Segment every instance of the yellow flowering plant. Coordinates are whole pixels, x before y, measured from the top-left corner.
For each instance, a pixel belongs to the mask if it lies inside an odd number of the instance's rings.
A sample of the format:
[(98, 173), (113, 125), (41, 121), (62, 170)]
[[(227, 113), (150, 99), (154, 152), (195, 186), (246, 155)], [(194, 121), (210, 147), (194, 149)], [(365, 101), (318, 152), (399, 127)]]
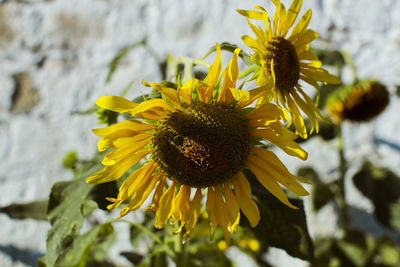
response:
[[(308, 27), (311, 19), (311, 9), (300, 16), (303, 0), (293, 0), (287, 9), (279, 0), (271, 0), (275, 11), (272, 17), (263, 6), (257, 6), (252, 10), (237, 9), (239, 19), (245, 17), (251, 33), (243, 35), (244, 48), (228, 43), (216, 43), (205, 56), (197, 59), (169, 55), (160, 64), (162, 81), (142, 81), (143, 95), (132, 100), (124, 97), (133, 82), (129, 84), (121, 95), (105, 95), (98, 98), (95, 107), (81, 114), (95, 113), (103, 127), (91, 130), (99, 137), (96, 156), (89, 160), (80, 160), (76, 152), (68, 153), (63, 162), (64, 166), (74, 172), (74, 180), (55, 183), (48, 200), (7, 207), (0, 209), (11, 216), (47, 220), (51, 225), (46, 243), (47, 252), (38, 262), (39, 266), (113, 266), (107, 255), (117, 236), (116, 224), (128, 224), (130, 228), (129, 237), (133, 251), (120, 253), (136, 266), (168, 266), (171, 260), (178, 266), (234, 266), (229, 254), (233, 246), (250, 256), (261, 266), (268, 266), (265, 255), (270, 247), (282, 248), (290, 255), (308, 261), (316, 266), (370, 266), (395, 266), (400, 260), (400, 253), (395, 254), (396, 245), (384, 239), (380, 240), (352, 231), (345, 191), (345, 177), (348, 169), (341, 132), (345, 120), (366, 122), (379, 115), (389, 103), (389, 94), (384, 85), (373, 80), (369, 80), (339, 87), (340, 79), (328, 72), (309, 46), (319, 35)], [(319, 131), (321, 120), (329, 123), (337, 135), (331, 134), (338, 144), (339, 178), (327, 184), (312, 167), (306, 167), (293, 174), (283, 157), (307, 160), (309, 154), (299, 144), (300, 137), (305, 143)], [(332, 201), (336, 204), (342, 237), (331, 237), (313, 240), (309, 233), (303, 201), (310, 191), (313, 209), (317, 211)], [(392, 229), (400, 229), (398, 225), (384, 216), (389, 211), (380, 207), (380, 202), (373, 197), (363, 180), (377, 188), (388, 186), (398, 178), (395, 174), (366, 163), (354, 177), (354, 184), (374, 203), (378, 221)], [(110, 64), (106, 82), (110, 81), (121, 60), (130, 50), (149, 45), (143, 40), (121, 49)], [(336, 124), (329, 122), (318, 109), (320, 91), (328, 88), (327, 83), (338, 89), (329, 96), (323, 92), (321, 98), (326, 105), (327, 114)], [(400, 193), (389, 191), (386, 206), (397, 207)], [(315, 96), (307, 94), (306, 86), (312, 86), (316, 91)], [(222, 56), (223, 50), (229, 54), (229, 61), (225, 66)], [(207, 71), (199, 76), (199, 65), (207, 66)], [(391, 254), (392, 261), (382, 261), (383, 256)], [(367, 247), (362, 247), (353, 240), (363, 240)], [(211, 54), (216, 57), (210, 65), (207, 58)], [(361, 253), (350, 253), (355, 246)], [(241, 70), (239, 60), (243, 61), (245, 68)], [(41, 212), (29, 214), (29, 209)], [(83, 231), (85, 223), (90, 229)]]

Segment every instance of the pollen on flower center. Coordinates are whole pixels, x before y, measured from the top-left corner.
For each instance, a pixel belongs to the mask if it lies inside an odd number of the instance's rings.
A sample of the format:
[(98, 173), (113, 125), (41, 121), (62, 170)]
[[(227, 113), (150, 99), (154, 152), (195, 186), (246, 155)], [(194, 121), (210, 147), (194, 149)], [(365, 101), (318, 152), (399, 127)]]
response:
[(183, 107), (171, 113), (158, 124), (152, 139), (152, 157), (163, 172), (171, 179), (179, 183), (193, 187), (206, 187), (221, 184), (228, 179), (233, 177), (243, 166), (249, 154), (251, 141), (248, 127), (246, 122), (242, 117), (234, 108), (216, 104), (210, 104), (197, 101), (193, 101), (192, 104), (184, 104)]
[(264, 67), (268, 75), (271, 75), (271, 61), (273, 61), (273, 68), (275, 75), (275, 86), (282, 91), (286, 90), (287, 91), (294, 87), (297, 83), (299, 79), (300, 75), (300, 67), (296, 49), (291, 42), (282, 37), (278, 36), (273, 38), (268, 42), (266, 50), (267, 50), (267, 55), (265, 56), (266, 64)]

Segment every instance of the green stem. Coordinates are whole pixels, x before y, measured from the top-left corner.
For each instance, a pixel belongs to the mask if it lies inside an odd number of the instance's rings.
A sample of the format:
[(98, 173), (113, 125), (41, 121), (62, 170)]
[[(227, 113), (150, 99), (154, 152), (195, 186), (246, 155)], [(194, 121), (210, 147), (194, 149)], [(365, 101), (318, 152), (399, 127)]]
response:
[(257, 70), (259, 66), (256, 64), (254, 64), (252, 65), (239, 74), (238, 79), (241, 79), (247, 76), (251, 73), (256, 71)]
[(346, 63), (350, 68), (352, 72), (353, 78), (353, 84), (356, 84), (358, 82), (358, 78), (355, 66), (354, 61), (350, 54), (343, 50), (340, 51)]
[(177, 236), (175, 244), (176, 262), (176, 266), (179, 267), (184, 267), (185, 265), (185, 261), (186, 255), (185, 256), (186, 249), (185, 251), (185, 246), (182, 241), (182, 239), (183, 235), (181, 231)]
[(124, 222), (129, 224), (144, 232), (150, 236), (154, 241), (161, 245), (163, 244), (162, 240), (155, 234), (149, 229), (144, 226), (140, 224), (135, 223), (128, 220), (122, 219), (113, 219), (109, 221), (110, 223), (117, 222)]
[(340, 170), (340, 176), (338, 182), (338, 194), (337, 198), (339, 208), (340, 216), (340, 221), (342, 229), (346, 232), (348, 230), (349, 222), (347, 207), (347, 204), (345, 196), (345, 176), (347, 168), (347, 165), (346, 160), (344, 154), (344, 147), (343, 143), (342, 128), (340, 124), (338, 127), (338, 136), (337, 134), (338, 147)]

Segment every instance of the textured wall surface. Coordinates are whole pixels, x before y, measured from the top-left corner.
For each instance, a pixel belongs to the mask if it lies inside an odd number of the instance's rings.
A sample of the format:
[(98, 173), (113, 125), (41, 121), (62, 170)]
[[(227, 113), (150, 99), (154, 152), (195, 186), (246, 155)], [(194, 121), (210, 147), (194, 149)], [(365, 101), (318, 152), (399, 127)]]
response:
[[(62, 156), (69, 150), (77, 150), (81, 159), (90, 158), (95, 151), (97, 138), (89, 130), (97, 126), (97, 120), (92, 116), (70, 115), (74, 112), (90, 108), (98, 97), (107, 94), (119, 95), (128, 83), (134, 79), (133, 89), (126, 96), (130, 98), (150, 91), (141, 85), (141, 81), (157, 82), (161, 79), (157, 60), (148, 50), (141, 48), (132, 51), (117, 70), (110, 83), (105, 83), (109, 62), (121, 48), (146, 38), (149, 45), (161, 59), (169, 53), (179, 56), (200, 57), (216, 42), (228, 41), (239, 45), (247, 51), (240, 39), (241, 34), (251, 34), (245, 20), (234, 11), (238, 8), (247, 9), (260, 4), (273, 11), (270, 1), (208, 0), (195, 1), (173, 0), (64, 0), (32, 1), (2, 0), (0, 4), (0, 206), (46, 198), (54, 182), (71, 178), (71, 173), (61, 167)], [(354, 59), (360, 78), (375, 77), (387, 84), (393, 96), (389, 107), (378, 119), (365, 125), (344, 124), (346, 155), (349, 160), (356, 163), (366, 156), (378, 164), (400, 171), (400, 122), (399, 109), (400, 99), (394, 96), (394, 85), (400, 83), (400, 2), (396, 0), (306, 0), (300, 13), (310, 8), (314, 9), (310, 27), (319, 33), (320, 37), (315, 44), (330, 48), (347, 50)], [(49, 224), (32, 221), (15, 221), (0, 213), (0, 266), (34, 266), (36, 258), (45, 253), (45, 241)], [(315, 139), (304, 145), (310, 156), (306, 163), (279, 154), (293, 172), (299, 165), (314, 164), (320, 172), (331, 175), (338, 163), (334, 149), (320, 149), (321, 140)], [(331, 234), (336, 229), (336, 220), (331, 206), (327, 206), (316, 216), (309, 216), (309, 224), (312, 235)], [(289, 262), (304, 265), (301, 261), (287, 257), (283, 251), (273, 250), (267, 257), (270, 262), (286, 267)], [(371, 204), (349, 185), (349, 200), (355, 206), (371, 212)], [(283, 1), (287, 6), (290, 1)]]

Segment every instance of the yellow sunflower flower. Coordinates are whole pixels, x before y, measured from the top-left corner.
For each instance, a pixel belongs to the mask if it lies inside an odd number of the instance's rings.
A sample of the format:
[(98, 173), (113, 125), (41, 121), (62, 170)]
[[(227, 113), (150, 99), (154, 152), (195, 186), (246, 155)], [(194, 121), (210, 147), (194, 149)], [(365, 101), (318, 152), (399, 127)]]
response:
[[(289, 30), (295, 22), (302, 4), (302, 0), (294, 0), (287, 11), (282, 3), (278, 0), (272, 0), (277, 9), (274, 16), (272, 22), (264, 8), (256, 5), (255, 10), (237, 10), (241, 15), (245, 16), (250, 27), (256, 36), (256, 39), (246, 35), (242, 36), (243, 42), (255, 52), (250, 59), (261, 66), (255, 74), (254, 78), (257, 78), (257, 85), (264, 87), (265, 91), (264, 95), (259, 100), (258, 104), (262, 103), (269, 102), (273, 99), (277, 104), (281, 104), (290, 114), (291, 120), (294, 124), (297, 132), (302, 138), (307, 138), (307, 130), (303, 119), (301, 115), (301, 110), (310, 119), (310, 134), (315, 129), (317, 133), (319, 129), (317, 117), (323, 118), (317, 108), (319, 93), (319, 88), (318, 81), (326, 83), (341, 83), (338, 78), (329, 74), (326, 70), (321, 68), (321, 63), (315, 55), (309, 50), (309, 44), (319, 36), (316, 32), (307, 28), (311, 18), (312, 12), (310, 8), (303, 16), (287, 37)], [(317, 90), (317, 103), (314, 103), (310, 97), (304, 92), (299, 83), (300, 79), (311, 85)], [(264, 30), (250, 23), (249, 19), (259, 20), (263, 21), (264, 26)]]
[(297, 136), (279, 123), (284, 113), (275, 105), (266, 103), (254, 109), (242, 109), (254, 101), (260, 92), (258, 88), (250, 91), (243, 91), (235, 89), (238, 72), (237, 57), (240, 49), (235, 50), (233, 57), (222, 75), (222, 86), (219, 80), (221, 70), (220, 47), (217, 43), (217, 57), (204, 81), (193, 79), (176, 90), (157, 83), (145, 84), (161, 92), (165, 99), (153, 99), (137, 104), (117, 96), (104, 96), (97, 100), (98, 106), (118, 112), (127, 112), (140, 119), (127, 120), (105, 128), (92, 130), (102, 138), (98, 143), (99, 152), (109, 148), (115, 149), (104, 157), (103, 163), (105, 168), (89, 177), (86, 182), (94, 184), (104, 183), (118, 179), (135, 164), (144, 159), (142, 167), (130, 174), (123, 183), (116, 198), (107, 198), (111, 203), (109, 209), (115, 208), (125, 201), (130, 200), (120, 213), (120, 217), (140, 208), (154, 189), (151, 205), (144, 210), (156, 211), (155, 227), (162, 228), (168, 221), (181, 223), (175, 234), (185, 228), (185, 239), (193, 232), (200, 214), (202, 195), (207, 194), (206, 209), (210, 221), (212, 238), (217, 226), (220, 226), (228, 243), (230, 234), (234, 232), (239, 222), (241, 209), (253, 227), (258, 224), (260, 217), (258, 207), (253, 200), (249, 183), (242, 171), (245, 167), (251, 170), (265, 187), (282, 202), (292, 208), (296, 208), (288, 200), (279, 183), (300, 196), (309, 194), (300, 183), (308, 181), (291, 174), (274, 153), (262, 147), (262, 139), (273, 143), (289, 154), (303, 159), (307, 159), (307, 154), (294, 140)]

